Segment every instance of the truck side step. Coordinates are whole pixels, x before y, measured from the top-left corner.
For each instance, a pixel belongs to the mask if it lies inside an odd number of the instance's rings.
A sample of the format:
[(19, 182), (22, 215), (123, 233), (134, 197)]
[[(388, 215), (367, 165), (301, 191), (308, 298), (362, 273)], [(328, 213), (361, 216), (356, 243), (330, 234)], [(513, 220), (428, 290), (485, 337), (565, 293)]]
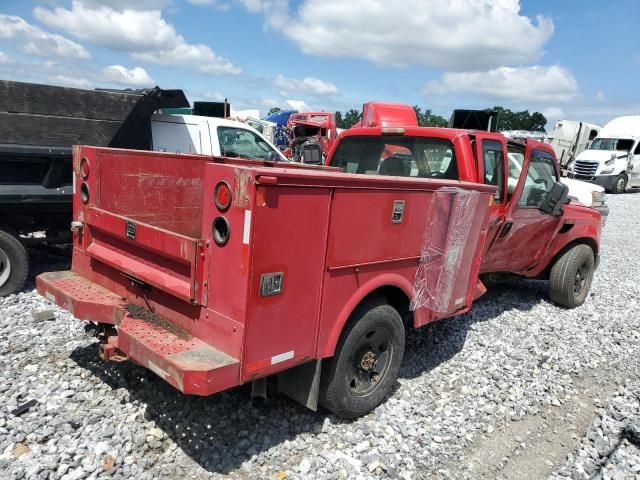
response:
[(220, 351), (176, 326), (172, 324), (170, 328), (163, 322), (153, 322), (146, 314), (144, 319), (131, 317), (131, 313), (126, 313), (118, 329), (117, 348), (126, 354), (134, 361), (148, 368), (182, 392), (187, 394), (202, 395), (209, 395), (240, 384), (240, 361)]

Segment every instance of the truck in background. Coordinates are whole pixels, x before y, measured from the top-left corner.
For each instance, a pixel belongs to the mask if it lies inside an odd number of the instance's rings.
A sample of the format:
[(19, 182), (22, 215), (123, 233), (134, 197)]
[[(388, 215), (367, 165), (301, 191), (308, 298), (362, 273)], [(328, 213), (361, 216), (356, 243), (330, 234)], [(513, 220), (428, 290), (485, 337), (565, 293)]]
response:
[(0, 170), (2, 174), (0, 181), (0, 296), (5, 296), (20, 290), (27, 277), (29, 266), (29, 251), (31, 247), (70, 243), (71, 235), (69, 229), (72, 211), (72, 197), (73, 183), (71, 159), (71, 145), (78, 143), (91, 143), (102, 146), (142, 149), (151, 149), (151, 131), (149, 119), (156, 109), (167, 107), (178, 107), (189, 104), (181, 90), (163, 90), (157, 87), (142, 91), (86, 90), (10, 81), (0, 81)]
[(630, 187), (640, 188), (640, 115), (617, 117), (605, 125), (591, 144), (589, 148), (577, 156), (575, 162), (569, 165), (567, 173), (569, 178), (587, 181), (604, 187), (606, 191), (618, 194), (624, 193)]
[(326, 157), (338, 135), (336, 121), (335, 113), (329, 112), (305, 112), (303, 113), (294, 113), (289, 116), (287, 124), (287, 133), (289, 137), (289, 146), (284, 152), (286, 156), (295, 162), (320, 165), (325, 161)]
[(287, 134), (287, 124), (290, 116), (295, 113), (299, 112), (296, 110), (280, 110), (267, 116), (265, 120), (276, 124), (275, 138), (275, 142), (273, 142), (280, 150), (284, 150), (289, 147), (289, 137)]
[(569, 120), (562, 120), (557, 122), (553, 130), (545, 136), (544, 141), (552, 145), (561, 168), (564, 172), (568, 166), (573, 162), (580, 153), (589, 148), (592, 142), (598, 135), (601, 129), (600, 126), (584, 122)]
[(0, 130), (3, 142), (0, 146), (0, 259), (0, 297), (20, 291), (27, 277), (30, 247), (70, 243), (71, 237), (69, 229), (72, 213), (72, 187), (71, 145), (89, 143), (101, 146), (259, 159), (269, 161), (287, 161), (280, 151), (251, 125), (253, 120), (235, 121), (217, 117), (179, 114), (169, 115), (153, 113), (157, 111), (193, 111), (222, 115), (229, 110), (227, 103), (195, 102), (194, 111), (181, 90), (163, 90), (157, 87), (143, 91), (88, 90), (6, 81), (0, 83)]

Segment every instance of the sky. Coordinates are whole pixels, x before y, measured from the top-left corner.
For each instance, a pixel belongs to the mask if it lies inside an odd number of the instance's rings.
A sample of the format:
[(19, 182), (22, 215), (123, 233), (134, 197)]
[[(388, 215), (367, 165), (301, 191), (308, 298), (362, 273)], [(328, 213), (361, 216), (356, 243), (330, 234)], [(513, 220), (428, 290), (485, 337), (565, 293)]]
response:
[(603, 124), (616, 116), (640, 113), (640, 0), (560, 0), (187, 0), (0, 0), (0, 79), (52, 84), (83, 88), (182, 88), (190, 100), (228, 100), (234, 109), (259, 109), (264, 116), (271, 107), (304, 110), (344, 111), (374, 100), (415, 104), (448, 118), (454, 108), (483, 108), (499, 105), (515, 110), (541, 111), (548, 119), (547, 130), (560, 118)]

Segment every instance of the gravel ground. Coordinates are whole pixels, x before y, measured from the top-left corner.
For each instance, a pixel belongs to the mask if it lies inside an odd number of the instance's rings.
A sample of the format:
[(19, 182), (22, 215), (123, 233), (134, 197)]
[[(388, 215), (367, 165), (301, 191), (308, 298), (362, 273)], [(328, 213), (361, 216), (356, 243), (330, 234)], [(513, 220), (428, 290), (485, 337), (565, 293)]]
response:
[[(98, 361), (95, 340), (84, 332), (84, 325), (36, 294), (31, 283), (23, 292), (0, 301), (0, 478), (234, 478), (547, 478), (626, 478), (640, 473), (640, 452), (634, 428), (639, 427), (640, 363), (640, 261), (640, 215), (632, 214), (640, 203), (640, 192), (608, 197), (612, 212), (603, 236), (603, 258), (586, 304), (575, 310), (562, 310), (548, 301), (545, 282), (517, 281), (489, 284), (489, 290), (469, 314), (409, 333), (406, 353), (397, 387), (387, 402), (366, 417), (347, 423), (323, 411), (314, 413), (271, 391), (267, 403), (252, 405), (246, 385), (208, 398), (185, 397), (144, 369), (125, 363), (117, 364)], [(66, 268), (64, 259), (38, 254), (33, 257), (34, 267), (41, 271)], [(53, 309), (56, 320), (33, 319), (32, 310)]]

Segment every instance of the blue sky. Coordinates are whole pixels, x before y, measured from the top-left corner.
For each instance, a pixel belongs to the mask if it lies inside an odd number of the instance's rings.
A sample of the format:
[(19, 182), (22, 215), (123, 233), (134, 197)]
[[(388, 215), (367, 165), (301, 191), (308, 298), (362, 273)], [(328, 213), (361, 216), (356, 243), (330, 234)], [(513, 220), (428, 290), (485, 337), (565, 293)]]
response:
[(166, 88), (183, 88), (191, 100), (227, 98), (236, 109), (257, 108), (264, 115), (270, 107), (328, 110), (359, 109), (362, 103), (373, 99), (418, 104), (448, 118), (452, 108), (482, 108), (495, 105), (541, 111), (553, 122), (563, 117), (602, 124), (620, 114), (640, 114), (640, 0), (593, 1), (441, 0), (84, 0), (3, 0), (0, 10), (0, 78), (89, 88), (102, 87), (138, 88), (156, 85)]

